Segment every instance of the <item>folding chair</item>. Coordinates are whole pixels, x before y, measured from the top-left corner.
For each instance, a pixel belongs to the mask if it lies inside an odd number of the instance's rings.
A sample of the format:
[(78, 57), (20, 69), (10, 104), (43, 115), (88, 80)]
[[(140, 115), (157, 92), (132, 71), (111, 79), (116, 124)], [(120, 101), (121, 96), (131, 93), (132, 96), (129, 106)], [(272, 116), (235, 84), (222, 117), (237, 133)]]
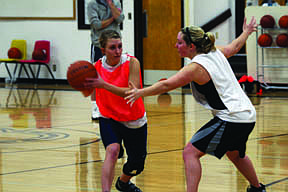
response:
[[(27, 64), (34, 79), (34, 80), (38, 80), (39, 78), (39, 77), (41, 66), (45, 66), (47, 69), (49, 73), (53, 79), (54, 81), (55, 79), (55, 78), (49, 66), (50, 58), (50, 41), (44, 40), (37, 40), (35, 43), (33, 52), (38, 49), (43, 50), (44, 50), (45, 54), (46, 54), (46, 58), (44, 60), (34, 59), (33, 60), (33, 56), (31, 60), (20, 60), (19, 62), (23, 64)], [(34, 73), (31, 67), (33, 65), (38, 65), (38, 67), (36, 75)], [(24, 68), (25, 70), (25, 65)]]
[[(18, 48), (20, 50), (21, 54), (21, 58), (17, 59), (13, 58), (0, 58), (0, 64), (4, 63), (8, 74), (11, 81), (12, 83), (15, 76), (15, 74), (17, 70), (18, 66), (20, 60), (25, 60), (26, 58), (26, 49), (27, 45), (26, 44), (26, 40), (18, 39), (14, 39), (16, 40), (12, 40), (11, 43), (10, 48)], [(16, 64), (16, 65), (14, 69), (13, 76), (12, 76), (8, 66), (8, 64)], [(27, 76), (30, 78), (30, 76), (25, 67), (24, 69), (25, 71)], [(20, 75), (21, 71), (19, 71), (18, 78)], [(20, 70), (22, 67), (22, 63), (21, 65), (20, 63), (21, 67)]]

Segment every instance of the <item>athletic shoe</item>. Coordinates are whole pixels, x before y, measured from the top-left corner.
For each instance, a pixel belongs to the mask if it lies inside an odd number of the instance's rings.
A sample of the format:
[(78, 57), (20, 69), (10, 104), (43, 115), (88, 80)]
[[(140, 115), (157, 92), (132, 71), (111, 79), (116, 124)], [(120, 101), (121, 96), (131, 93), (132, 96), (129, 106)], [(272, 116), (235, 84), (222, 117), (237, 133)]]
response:
[(99, 119), (99, 117), (92, 117), (94, 116), (91, 117), (92, 121), (98, 121)]
[(121, 181), (119, 176), (117, 180), (117, 181), (115, 185), (115, 186), (118, 191), (127, 192), (142, 192), (136, 185), (129, 181), (128, 183), (126, 183)]
[(261, 187), (257, 188), (251, 185), (247, 188), (247, 192), (266, 192), (265, 184), (264, 186), (261, 182), (260, 184), (260, 186)]

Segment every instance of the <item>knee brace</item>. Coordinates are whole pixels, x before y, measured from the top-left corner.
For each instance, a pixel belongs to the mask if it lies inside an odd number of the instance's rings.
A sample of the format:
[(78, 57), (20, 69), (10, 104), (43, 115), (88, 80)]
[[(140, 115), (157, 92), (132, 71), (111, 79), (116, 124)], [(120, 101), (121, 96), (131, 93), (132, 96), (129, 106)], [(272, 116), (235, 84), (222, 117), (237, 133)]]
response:
[(141, 160), (136, 162), (135, 161), (133, 162), (129, 162), (128, 160), (128, 162), (124, 164), (123, 169), (123, 173), (126, 175), (131, 176), (135, 176), (139, 174), (144, 170), (145, 158)]

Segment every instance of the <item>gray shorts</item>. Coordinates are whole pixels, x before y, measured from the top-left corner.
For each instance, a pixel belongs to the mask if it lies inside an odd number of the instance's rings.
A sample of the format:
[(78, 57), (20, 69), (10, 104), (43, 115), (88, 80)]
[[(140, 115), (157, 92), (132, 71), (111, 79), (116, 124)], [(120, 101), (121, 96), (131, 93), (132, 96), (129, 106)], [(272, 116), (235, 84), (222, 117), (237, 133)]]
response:
[(247, 140), (255, 125), (255, 122), (251, 123), (235, 123), (224, 121), (218, 118), (219, 117), (215, 117), (197, 131), (190, 141), (192, 145), (202, 152), (215, 156), (220, 160), (226, 152), (231, 151), (238, 150), (241, 158), (245, 158), (246, 144)]

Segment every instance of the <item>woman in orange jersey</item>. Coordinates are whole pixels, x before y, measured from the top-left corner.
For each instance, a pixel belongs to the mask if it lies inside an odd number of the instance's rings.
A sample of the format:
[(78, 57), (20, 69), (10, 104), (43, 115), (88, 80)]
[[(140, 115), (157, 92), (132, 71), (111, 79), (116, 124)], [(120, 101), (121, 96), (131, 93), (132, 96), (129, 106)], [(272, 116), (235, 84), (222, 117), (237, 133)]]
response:
[(121, 143), (123, 142), (128, 158), (127, 162), (123, 166), (123, 174), (118, 178), (115, 186), (117, 190), (121, 191), (142, 192), (139, 188), (129, 181), (131, 178), (139, 174), (143, 171), (147, 152), (147, 119), (143, 101), (140, 97), (131, 108), (124, 99), (125, 93), (128, 89), (128, 82), (131, 81), (137, 88), (142, 88), (142, 81), (139, 61), (134, 57), (127, 54), (122, 54), (122, 41), (118, 32), (110, 30), (102, 33), (100, 37), (100, 45), (104, 56), (94, 64), (98, 74), (98, 78), (92, 79), (87, 79), (85, 86), (88, 88), (96, 88), (96, 101), (99, 108), (100, 114), (99, 122), (101, 138), (106, 149), (106, 153), (102, 171), (102, 192), (110, 192), (114, 176), (114, 171), (117, 158), (123, 157), (123, 149)]

